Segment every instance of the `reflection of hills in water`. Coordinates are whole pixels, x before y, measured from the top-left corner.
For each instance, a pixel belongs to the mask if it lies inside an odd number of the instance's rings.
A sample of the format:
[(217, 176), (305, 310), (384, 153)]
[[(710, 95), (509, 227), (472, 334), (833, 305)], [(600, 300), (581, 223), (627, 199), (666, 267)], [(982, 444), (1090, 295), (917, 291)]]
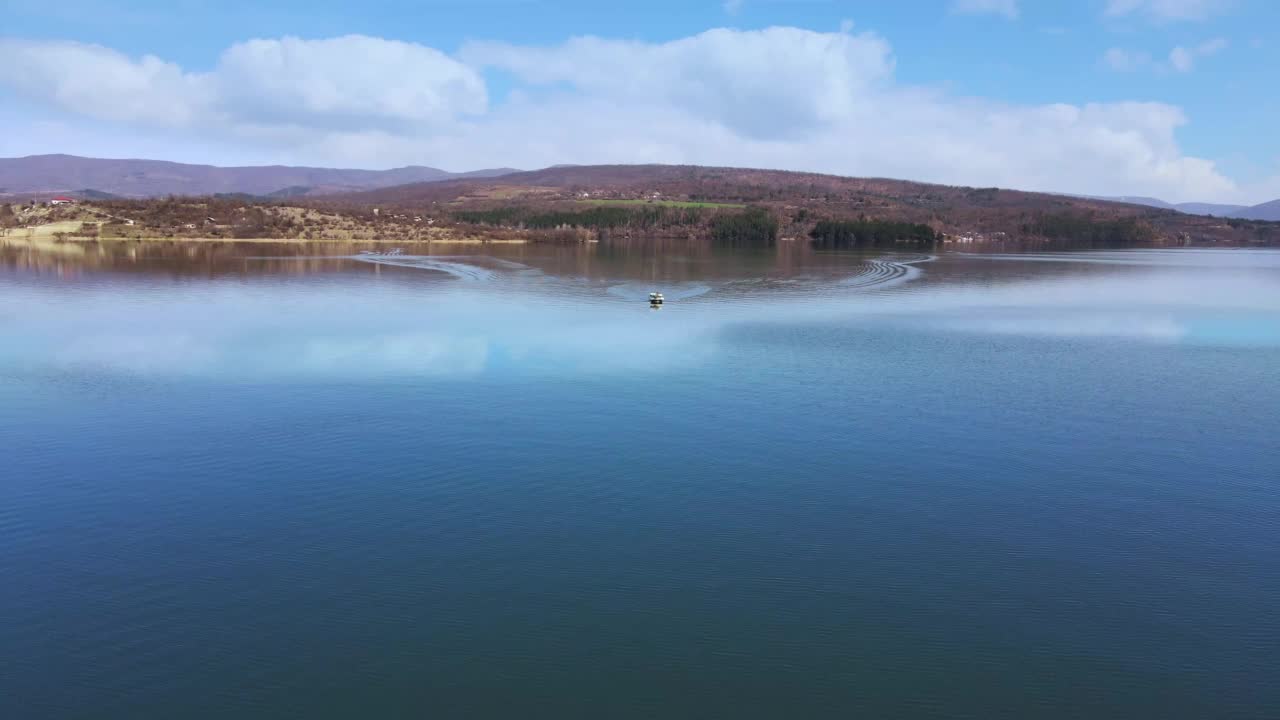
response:
[[(915, 265), (932, 260), (932, 256), (892, 256), (860, 259), (853, 267), (828, 268), (827, 272), (789, 277), (761, 277), (709, 282), (657, 279), (645, 282), (631, 281), (608, 285), (604, 290), (608, 295), (629, 301), (642, 302), (647, 300), (650, 292), (662, 292), (667, 300), (676, 302), (692, 300), (706, 295), (743, 297), (777, 293), (797, 294), (849, 290), (871, 291), (890, 288), (919, 276), (921, 272)], [(513, 261), (483, 256), (408, 256), (380, 257), (358, 256), (357, 260), (381, 265), (441, 272), (463, 281), (476, 282), (535, 280), (555, 285), (558, 292), (576, 296), (597, 294), (598, 284), (582, 277), (549, 277), (534, 268)]]
[(1216, 249), (1180, 249), (1175, 252), (1148, 249), (1140, 250), (1081, 251), (1052, 253), (1038, 252), (1014, 253), (956, 253), (968, 259), (991, 261), (1011, 261), (1025, 263), (1051, 263), (1117, 265), (1137, 265), (1157, 267), (1188, 268), (1198, 268), (1203, 266), (1207, 259), (1211, 259), (1215, 268), (1240, 268), (1253, 270), (1264, 269), (1280, 269), (1280, 264), (1274, 251), (1262, 249), (1242, 248)]
[[(853, 259), (853, 265), (823, 268), (824, 272), (787, 277), (760, 277), (708, 282), (660, 279), (645, 282), (631, 281), (608, 285), (604, 290), (608, 295), (629, 301), (644, 302), (653, 291), (662, 292), (668, 301), (686, 301), (708, 295), (733, 297), (740, 300), (750, 296), (779, 293), (805, 294), (835, 290), (877, 290), (890, 288), (918, 277), (922, 271), (915, 265), (933, 260), (934, 256), (911, 255), (907, 256), (859, 257)], [(535, 268), (510, 260), (481, 255), (461, 256), (362, 256), (351, 258), (366, 263), (444, 273), (465, 282), (481, 282), (534, 280), (555, 285), (559, 292), (574, 296), (595, 296), (599, 284), (583, 277), (550, 277)]]
[(106, 241), (45, 246), (0, 243), (0, 265), (41, 274), (120, 273), (202, 277), (272, 275), (298, 276), (372, 273), (390, 281), (439, 280), (444, 282), (497, 283), (508, 289), (550, 293), (549, 302), (607, 297), (630, 301), (644, 301), (651, 291), (662, 291), (671, 302), (700, 299), (741, 299), (755, 295), (881, 290), (913, 278), (920, 272), (912, 266), (924, 257), (814, 251), (805, 244), (787, 244), (766, 250), (720, 250), (695, 244), (671, 247), (537, 244), (528, 245), (462, 246), (407, 244), (403, 256), (358, 255), (368, 244), (233, 242)]

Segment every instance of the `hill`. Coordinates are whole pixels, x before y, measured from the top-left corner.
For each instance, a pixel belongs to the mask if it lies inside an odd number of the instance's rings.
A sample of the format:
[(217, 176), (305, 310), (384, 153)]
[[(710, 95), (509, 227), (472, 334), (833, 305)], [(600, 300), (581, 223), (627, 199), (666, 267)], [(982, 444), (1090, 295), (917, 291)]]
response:
[(1187, 214), (1202, 215), (1212, 215), (1222, 217), (1271, 221), (1280, 221), (1280, 199), (1253, 206), (1247, 206), (1216, 203), (1188, 202), (1172, 204), (1156, 198), (1123, 196), (1074, 196), (1109, 201), (1136, 204), (1165, 209), (1170, 209)]
[(860, 178), (788, 171), (739, 168), (662, 165), (611, 165), (607, 166), (571, 166), (516, 173), (495, 178), (418, 183), (360, 192), (336, 194), (315, 200), (320, 203), (360, 207), (378, 206), (412, 208), (443, 204), (455, 207), (510, 205), (524, 203), (649, 203), (760, 204), (777, 208), (805, 208), (821, 214), (887, 216), (915, 221), (967, 222), (981, 225), (997, 218), (1049, 212), (1087, 212), (1105, 216), (1144, 217), (1179, 216), (1174, 210), (1160, 210), (1137, 204), (1005, 189), (939, 185), (884, 178)]
[(1266, 221), (1280, 221), (1280, 199), (1249, 207), (1243, 208), (1230, 216), (1247, 219)]
[(1178, 209), (1176, 205), (1164, 201), (1157, 198), (1145, 196), (1108, 196), (1076, 195), (1076, 197), (1084, 197), (1092, 199), (1103, 200), (1114, 202), (1142, 205), (1164, 209)]
[(515, 171), (509, 168), (453, 173), (431, 167), (411, 166), (382, 171), (282, 166), (221, 167), (151, 160), (90, 158), (67, 155), (37, 155), (17, 158), (0, 158), (0, 194), (19, 195), (48, 194), (70, 194), (93, 199), (108, 196), (144, 198), (171, 195), (199, 196), (221, 194), (267, 195), (284, 191), (290, 196), (327, 194), (459, 178), (489, 178)]
[(1236, 213), (1248, 209), (1244, 206), (1215, 203), (1188, 202), (1175, 204), (1174, 208), (1181, 212), (1199, 215), (1213, 215), (1225, 217), (1242, 217)]
[[(946, 186), (882, 178), (859, 178), (760, 169), (661, 165), (559, 167), (487, 178), (453, 178), (316, 197), (297, 187), (282, 187), (273, 197), (236, 193), (155, 199), (105, 199), (60, 206), (0, 203), (0, 231), (31, 234), (37, 225), (75, 238), (225, 240), (260, 238), (303, 241), (631, 242), (668, 241), (754, 247), (809, 241), (824, 248), (935, 248), (1066, 249), (1209, 245), (1280, 245), (1280, 223), (1195, 215), (1140, 204), (993, 188)], [(58, 223), (84, 223), (69, 229)]]
[(544, 226), (553, 222), (565, 227), (596, 227), (607, 218), (587, 210), (603, 205), (614, 206), (607, 220), (611, 228), (626, 222), (617, 212), (629, 207), (644, 228), (690, 222), (688, 213), (658, 212), (661, 208), (689, 210), (692, 205), (713, 211), (745, 206), (766, 208), (780, 221), (782, 237), (807, 234), (817, 221), (877, 221), (926, 225), (957, 242), (1018, 242), (1027, 238), (1051, 239), (1066, 247), (1088, 247), (1204, 243), (1273, 244), (1280, 241), (1280, 226), (1194, 215), (1140, 203), (1002, 189), (947, 186), (883, 178), (859, 178), (775, 170), (669, 165), (559, 166), (493, 178), (419, 183), (308, 200), (330, 208), (369, 209), (376, 207), (410, 213), (447, 214), (457, 220), (506, 227)]

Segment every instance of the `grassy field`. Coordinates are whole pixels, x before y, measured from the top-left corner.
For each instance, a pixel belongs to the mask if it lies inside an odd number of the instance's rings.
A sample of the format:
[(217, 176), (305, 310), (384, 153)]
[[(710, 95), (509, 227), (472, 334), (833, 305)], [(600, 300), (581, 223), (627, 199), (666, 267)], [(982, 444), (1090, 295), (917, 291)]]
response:
[(610, 205), (629, 206), (652, 205), (687, 208), (732, 208), (737, 209), (746, 208), (744, 204), (687, 201), (632, 199), (581, 199), (576, 202), (593, 205)]
[(50, 239), (60, 232), (66, 235), (72, 235), (80, 231), (83, 221), (75, 220), (73, 221), (61, 221), (42, 224), (24, 228), (9, 228), (2, 236), (15, 239)]

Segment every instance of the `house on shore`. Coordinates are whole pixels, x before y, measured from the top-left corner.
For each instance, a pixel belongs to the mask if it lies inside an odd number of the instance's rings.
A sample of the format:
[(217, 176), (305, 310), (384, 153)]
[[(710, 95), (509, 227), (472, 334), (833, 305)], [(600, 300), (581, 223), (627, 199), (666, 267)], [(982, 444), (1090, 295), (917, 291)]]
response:
[(74, 204), (77, 201), (73, 198), (65, 196), (55, 196), (48, 201), (48, 205)]

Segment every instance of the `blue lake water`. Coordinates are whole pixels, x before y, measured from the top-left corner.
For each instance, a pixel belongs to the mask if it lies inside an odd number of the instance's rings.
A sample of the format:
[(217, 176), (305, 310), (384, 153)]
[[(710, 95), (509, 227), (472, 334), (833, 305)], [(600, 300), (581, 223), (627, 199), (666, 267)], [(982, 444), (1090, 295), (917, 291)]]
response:
[[(1239, 250), (900, 256), (785, 251), (724, 253), (535, 247), (378, 260), (286, 255), (271, 249), (0, 256), (0, 718), (781, 718), (1266, 718), (1280, 715), (1280, 252)], [(669, 302), (656, 312), (643, 301), (656, 288)]]

